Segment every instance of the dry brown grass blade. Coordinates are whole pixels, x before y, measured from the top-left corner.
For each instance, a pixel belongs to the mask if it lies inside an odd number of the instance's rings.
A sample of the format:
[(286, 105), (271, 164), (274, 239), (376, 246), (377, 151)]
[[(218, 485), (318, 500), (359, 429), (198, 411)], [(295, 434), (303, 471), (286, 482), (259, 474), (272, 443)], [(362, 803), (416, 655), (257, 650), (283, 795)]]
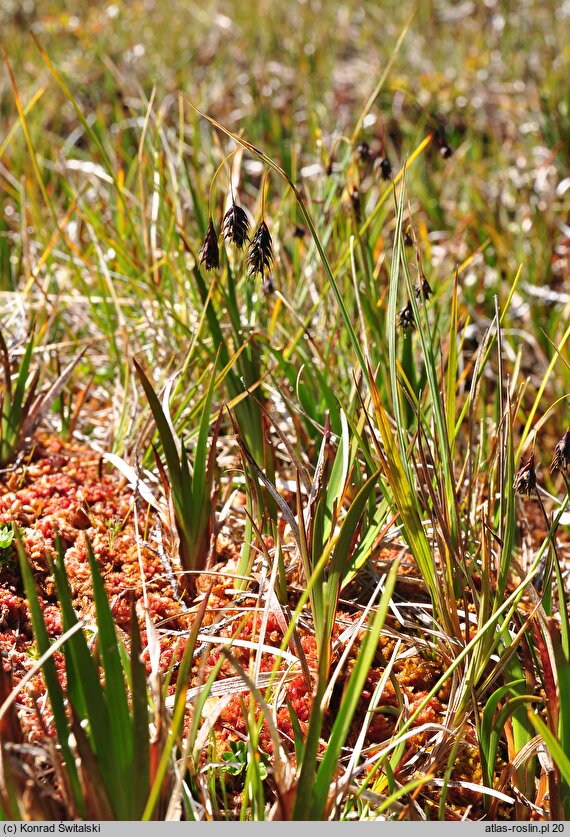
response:
[[(23, 735), (17, 710), (14, 702), (9, 701), (7, 705), (7, 710), (0, 718), (0, 741), (20, 743), (23, 741)], [(2, 656), (0, 653), (0, 706), (3, 706), (12, 693), (11, 673), (4, 669)]]
[(77, 364), (83, 357), (88, 347), (85, 347), (65, 368), (46, 393), (38, 395), (33, 402), (25, 419), (22, 425), (21, 434), (22, 439), (29, 438), (33, 433), (44, 415), (51, 407), (64, 388)]
[(96, 820), (109, 821), (115, 819), (114, 813), (110, 804), (100, 771), (97, 758), (92, 749), (88, 738), (74, 709), (71, 704), (71, 731), (75, 740), (78, 757), (78, 763), (80, 778), (83, 788), (83, 795), (86, 805), (88, 818)]
[(235, 419), (230, 411), (228, 411), (231, 419), (233, 429), (241, 451), (245, 459), (252, 469), (256, 477), (263, 483), (278, 506), (287, 522), (290, 526), (297, 544), (301, 549), (300, 539), (299, 526), (289, 507), (271, 482), (259, 466), (247, 447)]

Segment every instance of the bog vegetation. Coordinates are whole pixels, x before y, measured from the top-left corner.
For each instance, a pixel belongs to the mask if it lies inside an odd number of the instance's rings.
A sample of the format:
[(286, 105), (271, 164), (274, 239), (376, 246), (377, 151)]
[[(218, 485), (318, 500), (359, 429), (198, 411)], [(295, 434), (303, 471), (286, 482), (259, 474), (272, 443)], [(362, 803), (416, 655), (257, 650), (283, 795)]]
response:
[(69, 13), (56, 1), (3, 3), (4, 60), (0, 86), (0, 652), (0, 814), (7, 819), (478, 819), (560, 820), (570, 818), (569, 415), (570, 128), (568, 2), (378, 3), (359, 0), (237, 3), (82, 2)]

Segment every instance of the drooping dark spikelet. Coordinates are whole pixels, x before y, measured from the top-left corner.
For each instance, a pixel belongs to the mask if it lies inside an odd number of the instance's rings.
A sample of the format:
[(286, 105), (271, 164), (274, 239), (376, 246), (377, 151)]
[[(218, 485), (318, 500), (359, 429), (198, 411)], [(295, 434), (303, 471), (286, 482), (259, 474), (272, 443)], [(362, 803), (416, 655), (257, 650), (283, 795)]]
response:
[(356, 149), (359, 158), (362, 162), (366, 162), (370, 160), (371, 155), (371, 151), (369, 143), (364, 140), (359, 143)]
[(410, 300), (407, 304), (403, 309), (401, 309), (398, 315), (398, 324), (404, 332), (405, 331), (415, 328), (415, 322), (414, 318), (413, 309)]
[(215, 269), (219, 268), (219, 250), (217, 236), (212, 219), (210, 216), (208, 228), (200, 254), (200, 264), (204, 263), (207, 270)]
[(453, 150), (449, 145), (445, 136), (444, 130), (440, 129), (436, 136), (438, 146), (440, 154), (444, 159), (450, 159), (453, 155)]
[(390, 180), (392, 176), (392, 165), (388, 157), (383, 157), (378, 163), (378, 167), (380, 171), (381, 175), (384, 180)]
[(238, 249), (242, 249), (249, 239), (248, 235), (249, 231), (249, 221), (246, 213), (237, 203), (232, 203), (232, 205), (223, 218), (223, 230), (224, 238), (231, 241)]
[(553, 473), (557, 470), (567, 470), (570, 463), (570, 430), (567, 430), (563, 437), (556, 445), (553, 459), (550, 468), (550, 472)]
[(249, 267), (249, 276), (259, 274), (265, 279), (266, 271), (270, 270), (273, 259), (272, 239), (265, 221), (261, 221), (254, 235), (250, 245), (247, 260)]
[(537, 480), (534, 462), (534, 453), (532, 453), (528, 460), (521, 465), (515, 476), (513, 488), (516, 494), (524, 495), (528, 495), (536, 493)]
[(355, 217), (358, 223), (360, 223), (362, 219), (362, 210), (361, 203), (360, 192), (357, 186), (352, 186), (349, 193)]
[(426, 277), (422, 269), (419, 272), (417, 281), (414, 289), (416, 298), (420, 300), (422, 299), (426, 301), (429, 301), (430, 296), (433, 295), (433, 290)]

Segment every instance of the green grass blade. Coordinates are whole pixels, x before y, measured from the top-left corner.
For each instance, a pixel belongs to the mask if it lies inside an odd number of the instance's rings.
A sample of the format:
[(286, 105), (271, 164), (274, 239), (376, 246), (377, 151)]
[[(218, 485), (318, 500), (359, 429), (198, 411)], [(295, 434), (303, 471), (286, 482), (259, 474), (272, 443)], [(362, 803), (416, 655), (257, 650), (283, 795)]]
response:
[(326, 586), (328, 595), (337, 598), (340, 592), (341, 584), (352, 565), (355, 534), (367, 503), (378, 481), (380, 470), (369, 477), (357, 494), (350, 506), (342, 523), (338, 537), (335, 543)]
[(335, 524), (335, 516), (338, 512), (335, 508), (344, 491), (351, 463), (350, 456), (349, 430), (344, 411), (340, 410), (342, 431), (335, 458), (331, 468), (326, 488), (325, 501), (325, 524), (322, 538), (324, 544)]
[[(175, 737), (172, 733), (173, 729), (179, 728), (183, 720), (186, 709), (186, 692), (181, 692), (178, 696), (174, 709), (173, 717), (169, 732), (160, 760), (146, 805), (141, 820), (148, 821), (152, 818), (160, 793), (176, 741)], [(213, 668), (195, 704), (192, 726), (189, 735), (195, 740), (201, 715), (211, 687), (217, 677), (224, 660), (222, 655)]]
[(310, 818), (314, 820), (321, 820), (323, 816), (341, 751), (345, 743), (347, 735), (371, 666), (376, 653), (379, 639), (389, 607), (397, 578), (399, 562), (395, 561), (391, 567), (375, 614), (369, 631), (364, 638), (347, 687), (343, 696), (342, 711), (338, 713), (331, 732), (326, 751), (319, 768), (311, 797)]
[[(560, 743), (548, 728), (542, 719), (536, 714), (529, 712), (528, 715), (530, 721), (535, 730), (543, 739), (560, 771), (566, 785), (570, 786), (570, 757), (568, 753), (564, 751)], [(570, 800), (566, 800), (567, 805)], [(566, 812), (568, 815), (568, 808)]]
[(446, 373), (445, 398), (445, 412), (447, 436), (451, 455), (453, 456), (455, 441), (456, 399), (456, 394), (458, 363), (457, 338), (458, 330), (458, 271), (456, 271), (453, 288), (449, 335), (450, 339)]
[(478, 735), (478, 739), (481, 756), (481, 760), (484, 784), (492, 786), (496, 756), (496, 747), (492, 746), (491, 738), (493, 731), (495, 714), (501, 701), (514, 685), (521, 685), (523, 681), (519, 681), (515, 683), (509, 683), (497, 689), (486, 701), (479, 726)]
[(295, 755), (297, 764), (301, 764), (303, 758), (304, 744), (304, 736), (296, 713), (288, 697), (285, 698), (289, 714), (294, 739)]
[[(396, 336), (398, 301), (400, 284), (400, 268), (402, 256), (402, 236), (403, 214), (405, 202), (405, 184), (402, 184), (399, 200), (397, 201), (394, 237), (394, 247), (390, 271), (389, 292), (386, 322), (392, 407), (394, 415), (400, 447), (402, 451), (406, 449), (406, 442), (404, 434), (404, 424), (401, 413), (400, 394), (397, 377), (397, 367)], [(402, 464), (409, 481), (411, 479), (407, 462), (404, 458)]]
[[(75, 802), (83, 816), (87, 813), (74, 757), (69, 746), (68, 722), (65, 707), (64, 693), (58, 679), (57, 670), (53, 658), (49, 657), (45, 662), (42, 668), (58, 738)], [(17, 547), (20, 569), (30, 613), (34, 636), (41, 657), (50, 649), (50, 643), (41, 607), (38, 598), (32, 571), (19, 534), (17, 533)]]
[(404, 533), (416, 562), (429, 591), (434, 606), (440, 611), (440, 598), (433, 567), (431, 549), (424, 531), (418, 507), (417, 495), (408, 478), (408, 473), (394, 440), (387, 415), (381, 403), (377, 387), (373, 383), (372, 392), (378, 429), (384, 448), (382, 463), (384, 473), (392, 492), (394, 504), (398, 511), (404, 528)]
[(132, 693), (132, 745), (133, 749), (132, 796), (130, 820), (140, 820), (150, 791), (150, 763), (149, 718), (146, 674), (146, 670), (142, 657), (141, 635), (136, 614), (136, 607), (134, 599), (131, 608), (131, 643), (130, 666)]
[[(83, 633), (78, 632), (71, 637), (67, 645), (68, 652), (67, 659), (69, 666), (67, 673), (69, 685), (74, 685), (78, 699), (75, 709), (81, 721), (88, 721), (87, 733), (90, 744), (97, 759), (109, 799), (117, 816), (127, 816), (124, 800), (127, 789), (119, 782), (119, 773), (113, 742), (110, 737), (111, 726), (108, 707), (105, 698), (105, 692), (100, 680), (97, 666), (92, 656)], [(52, 566), (61, 610), (64, 630), (68, 630), (78, 623), (74, 608), (61, 547), (58, 542), (58, 557)]]
[[(566, 755), (570, 754), (570, 663), (564, 641), (564, 637), (560, 638), (555, 634), (553, 641), (556, 666), (556, 673), (558, 684), (558, 700), (559, 708), (558, 739), (562, 750)], [(564, 776), (562, 789), (563, 803), (566, 817), (570, 819), (570, 784)], [(558, 590), (561, 602), (566, 601), (561, 586), (562, 581), (560, 577)], [(566, 620), (562, 613), (565, 609), (565, 605), (560, 608), (562, 623)], [(560, 570), (556, 556), (555, 565), (558, 577)]]
[(181, 465), (178, 446), (159, 400), (151, 383), (135, 358), (133, 362), (142, 385), (155, 421), (162, 446), (165, 456), (170, 478), (174, 501), (181, 497), (183, 490)]
[(98, 646), (105, 678), (105, 700), (108, 708), (109, 722), (109, 749), (113, 751), (116, 773), (122, 789), (127, 790), (134, 769), (138, 767), (133, 761), (133, 746), (132, 729), (124, 675), (113, 618), (99, 568), (90, 541), (86, 537), (87, 551), (92, 578), (98, 630)]
[(204, 512), (209, 517), (210, 495), (210, 487), (208, 483), (208, 435), (210, 424), (210, 415), (216, 380), (216, 372), (219, 356), (219, 350), (211, 372), (211, 378), (203, 405), (195, 454), (191, 498), (191, 508), (193, 512), (194, 530), (199, 532), (203, 527)]

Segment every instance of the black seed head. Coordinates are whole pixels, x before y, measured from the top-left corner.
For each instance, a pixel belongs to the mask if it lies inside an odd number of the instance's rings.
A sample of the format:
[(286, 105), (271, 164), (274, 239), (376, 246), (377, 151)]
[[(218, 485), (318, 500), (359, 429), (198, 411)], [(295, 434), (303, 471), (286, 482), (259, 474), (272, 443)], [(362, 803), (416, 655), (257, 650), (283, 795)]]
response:
[(207, 270), (215, 269), (219, 268), (219, 251), (217, 237), (212, 218), (210, 218), (207, 232), (200, 255), (200, 264), (204, 263)]
[(293, 236), (294, 238), (303, 239), (305, 236), (305, 229), (304, 227), (300, 225), (296, 225), (293, 232)]
[(404, 332), (410, 329), (414, 330), (415, 326), (415, 322), (414, 318), (413, 309), (410, 301), (408, 301), (407, 305), (399, 312), (398, 317), (398, 324)]
[(405, 246), (409, 247), (413, 246), (413, 242), (412, 229), (411, 225), (408, 225), (404, 233), (403, 241)]
[(513, 488), (516, 494), (523, 495), (530, 495), (536, 493), (537, 482), (534, 461), (534, 453), (532, 453), (527, 462), (523, 463), (517, 472), (514, 479)]
[(350, 197), (355, 216), (358, 222), (360, 222), (362, 215), (359, 189), (354, 185), (350, 190)]
[(273, 259), (272, 239), (265, 221), (261, 221), (254, 235), (250, 245), (247, 260), (249, 267), (249, 275), (259, 274), (265, 278), (265, 273), (270, 270)]
[(570, 430), (567, 430), (563, 437), (556, 445), (553, 459), (550, 468), (550, 472), (553, 473), (557, 470), (567, 470), (570, 463)]
[(444, 159), (449, 159), (454, 154), (446, 139), (442, 130), (437, 135), (437, 141), (440, 154)]
[(366, 162), (370, 159), (371, 153), (369, 143), (363, 140), (357, 147), (357, 152), (359, 157), (361, 161)]
[(246, 212), (238, 205), (232, 202), (232, 205), (223, 218), (222, 228), (225, 239), (231, 241), (238, 249), (242, 249), (248, 240), (249, 222)]
[(433, 290), (430, 285), (422, 270), (420, 270), (417, 282), (415, 286), (415, 292), (416, 298), (421, 299), (428, 301), (433, 294)]
[(382, 178), (385, 180), (390, 180), (392, 176), (392, 166), (390, 161), (388, 157), (383, 157), (378, 164), (381, 174)]

